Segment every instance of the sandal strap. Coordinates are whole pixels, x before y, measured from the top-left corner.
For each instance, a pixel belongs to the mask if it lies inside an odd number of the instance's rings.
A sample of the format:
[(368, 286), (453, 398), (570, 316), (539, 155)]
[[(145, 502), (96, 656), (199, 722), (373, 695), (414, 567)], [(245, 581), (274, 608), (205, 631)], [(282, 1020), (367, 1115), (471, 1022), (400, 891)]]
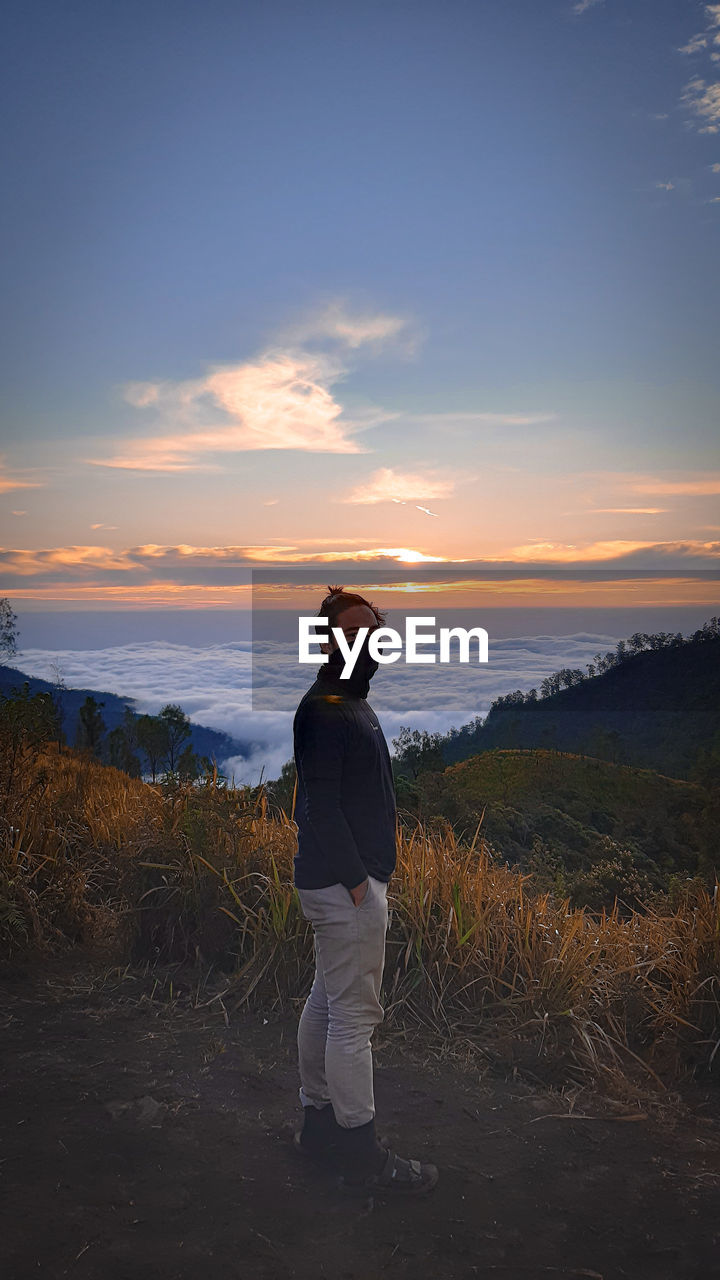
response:
[[(410, 1175), (408, 1179), (403, 1179), (404, 1182), (411, 1184), (423, 1181), (422, 1175), (421, 1164), (417, 1159), (409, 1159), (405, 1162), (408, 1163)], [(393, 1179), (395, 1176), (395, 1172), (393, 1172)]]
[(398, 1168), (398, 1158), (394, 1150), (389, 1150), (387, 1162), (380, 1174), (376, 1175), (376, 1186), (386, 1186), (393, 1182), (415, 1183), (423, 1181), (421, 1162), (416, 1159), (407, 1160), (410, 1173), (409, 1179), (401, 1179), (397, 1178)]

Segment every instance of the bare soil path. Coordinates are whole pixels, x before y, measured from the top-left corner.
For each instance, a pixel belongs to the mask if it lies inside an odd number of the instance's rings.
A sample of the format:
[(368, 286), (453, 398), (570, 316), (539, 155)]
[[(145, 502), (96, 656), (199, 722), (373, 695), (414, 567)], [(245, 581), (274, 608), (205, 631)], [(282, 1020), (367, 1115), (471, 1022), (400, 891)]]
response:
[[(406, 1045), (376, 1029), (375, 1084), (378, 1126), (402, 1155), (436, 1161), (441, 1183), (427, 1199), (356, 1203), (339, 1194), (332, 1176), (303, 1161), (290, 1145), (287, 1122), (301, 1119), (296, 1060), (296, 1017), (234, 1011), (218, 1001), (195, 1009), (189, 982), (172, 987), (140, 969), (113, 970), (77, 953), (61, 960), (4, 967), (0, 1003), (0, 1274), (7, 1280), (231, 1280), (319, 1280), (476, 1280), (563, 1280), (713, 1280), (720, 1277), (720, 1092), (715, 1084), (684, 1091), (682, 1106), (641, 1111), (586, 1092), (574, 1100), (511, 1069), (486, 1071), (428, 1057), (419, 1036)], [(211, 1000), (227, 980), (203, 988), (201, 1000)]]

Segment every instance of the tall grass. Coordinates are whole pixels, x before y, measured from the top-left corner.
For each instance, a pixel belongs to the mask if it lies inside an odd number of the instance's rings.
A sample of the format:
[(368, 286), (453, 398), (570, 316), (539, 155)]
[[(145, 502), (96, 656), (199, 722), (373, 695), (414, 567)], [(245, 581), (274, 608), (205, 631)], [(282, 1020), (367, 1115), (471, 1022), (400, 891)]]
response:
[[(564, 1055), (584, 1071), (605, 1071), (631, 1064), (664, 1082), (687, 1073), (720, 1069), (720, 902), (718, 892), (693, 882), (673, 900), (659, 897), (639, 911), (590, 913), (548, 893), (533, 892), (532, 877), (497, 861), (476, 831), (471, 841), (420, 824), (398, 831), (397, 867), (390, 886), (384, 996), (386, 1024), (428, 1027), (447, 1040), (476, 1036), (499, 1025), (536, 1038), (544, 1054)], [(84, 941), (112, 938), (126, 958), (212, 962), (227, 971), (231, 997), (239, 1007), (288, 1008), (308, 993), (313, 967), (313, 939), (292, 880), (297, 831), (290, 815), (270, 808), (265, 788), (226, 788), (211, 774), (199, 786), (145, 783), (53, 744), (27, 750), (11, 774), (0, 750), (0, 782), (6, 802), (0, 823), (0, 948), (6, 955), (32, 948), (51, 951)]]

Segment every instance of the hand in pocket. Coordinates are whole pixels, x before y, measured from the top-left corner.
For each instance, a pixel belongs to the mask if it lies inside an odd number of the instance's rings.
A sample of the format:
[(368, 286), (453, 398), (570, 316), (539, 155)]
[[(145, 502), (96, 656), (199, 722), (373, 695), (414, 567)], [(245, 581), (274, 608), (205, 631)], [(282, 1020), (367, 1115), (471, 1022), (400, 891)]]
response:
[(359, 907), (369, 891), (369, 876), (365, 881), (350, 891), (355, 906)]

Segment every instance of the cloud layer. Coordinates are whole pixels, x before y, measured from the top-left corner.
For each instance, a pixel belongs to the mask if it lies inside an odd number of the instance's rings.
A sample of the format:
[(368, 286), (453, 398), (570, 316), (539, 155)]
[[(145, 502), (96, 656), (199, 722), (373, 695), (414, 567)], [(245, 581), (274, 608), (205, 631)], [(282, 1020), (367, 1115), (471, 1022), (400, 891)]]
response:
[[(292, 715), (296, 704), (314, 679), (317, 668), (297, 664), (295, 646), (273, 646), (272, 681), (263, 689), (256, 683), (256, 695), (268, 709), (251, 711), (251, 642), (235, 642), (196, 647), (157, 641), (84, 651), (27, 649), (18, 652), (12, 664), (29, 674), (54, 681), (56, 664), (68, 688), (90, 688), (136, 698), (138, 713), (157, 714), (166, 702), (179, 703), (191, 720), (248, 743), (247, 755), (223, 762), (223, 769), (234, 774), (236, 783), (257, 783), (262, 769), (266, 778), (278, 777), (283, 764), (292, 757)], [(370, 699), (380, 717), (389, 745), (402, 725), (443, 732), (486, 712), (493, 698), (517, 688), (537, 687), (544, 677), (564, 666), (584, 668), (597, 652), (612, 648), (620, 637), (588, 632), (570, 636), (532, 636), (491, 640), (489, 664), (412, 667), (399, 664), (381, 669), (373, 680)]]
[[(499, 554), (449, 558), (405, 546), (366, 546), (355, 539), (322, 539), (300, 539), (292, 543), (262, 544), (214, 547), (148, 544), (115, 550), (104, 546), (76, 546), (44, 548), (0, 548), (0, 566), (6, 588), (13, 588), (15, 596), (42, 594), (42, 590), (76, 589), (79, 598), (104, 590), (108, 599), (114, 591), (140, 603), (149, 591), (166, 603), (184, 587), (202, 593), (222, 586), (247, 593), (251, 569), (263, 566), (353, 564), (390, 568), (422, 563), (447, 565), (450, 576), (453, 566), (494, 565), (537, 565), (559, 563), (575, 567), (642, 568), (715, 568), (720, 558), (720, 541), (693, 539), (667, 541), (631, 539), (582, 540), (572, 544), (549, 539), (538, 539), (508, 547)], [(245, 583), (238, 577), (245, 569)]]

